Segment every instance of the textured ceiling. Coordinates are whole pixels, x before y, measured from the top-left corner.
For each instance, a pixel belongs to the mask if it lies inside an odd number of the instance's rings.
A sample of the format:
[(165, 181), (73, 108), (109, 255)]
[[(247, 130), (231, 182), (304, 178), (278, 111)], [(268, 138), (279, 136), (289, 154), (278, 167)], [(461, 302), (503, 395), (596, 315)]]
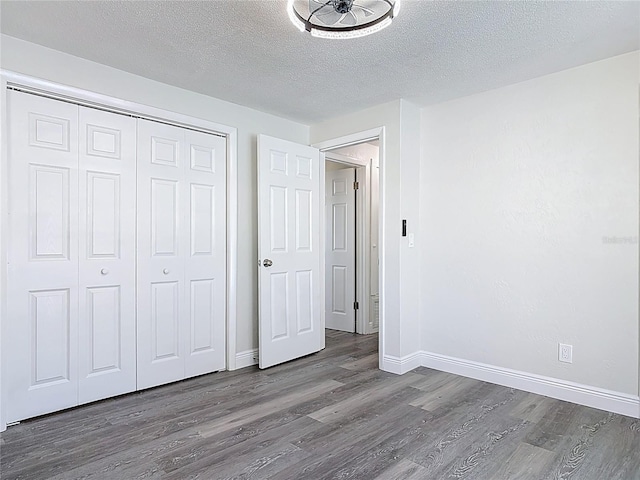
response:
[(498, 87), (635, 50), (640, 49), (640, 2), (498, 1), (482, 2), (403, 0), (401, 13), (389, 28), (372, 36), (344, 41), (316, 39), (297, 31), (286, 18), (286, 0), (140, 1), (0, 1), (1, 32), (149, 78), (309, 124), (398, 98), (426, 105)]

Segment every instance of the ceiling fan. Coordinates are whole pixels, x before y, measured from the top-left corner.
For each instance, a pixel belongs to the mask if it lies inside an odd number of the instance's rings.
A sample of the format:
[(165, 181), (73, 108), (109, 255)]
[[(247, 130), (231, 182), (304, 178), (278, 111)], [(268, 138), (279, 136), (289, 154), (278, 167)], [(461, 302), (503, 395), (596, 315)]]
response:
[(287, 7), (290, 20), (299, 30), (308, 32), (315, 37), (340, 39), (361, 37), (377, 32), (388, 26), (399, 12), (400, 0), (289, 0)]

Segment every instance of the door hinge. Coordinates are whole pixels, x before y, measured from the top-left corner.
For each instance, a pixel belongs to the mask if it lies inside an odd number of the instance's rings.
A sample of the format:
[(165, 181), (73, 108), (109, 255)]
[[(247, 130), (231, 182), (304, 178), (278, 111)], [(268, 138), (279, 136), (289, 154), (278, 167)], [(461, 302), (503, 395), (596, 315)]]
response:
[(359, 188), (359, 183), (358, 181), (354, 181), (354, 182), (353, 186), (354, 190), (358, 190)]
[(356, 300), (354, 303), (354, 310), (358, 310), (359, 308), (359, 304)]

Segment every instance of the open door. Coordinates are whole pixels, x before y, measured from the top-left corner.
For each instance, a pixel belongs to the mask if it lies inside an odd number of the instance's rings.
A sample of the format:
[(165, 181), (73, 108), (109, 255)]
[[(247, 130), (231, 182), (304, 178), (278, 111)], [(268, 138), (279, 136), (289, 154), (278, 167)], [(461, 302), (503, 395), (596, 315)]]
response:
[(355, 167), (326, 171), (325, 184), (326, 220), (325, 277), (325, 294), (326, 328), (356, 333), (356, 304), (356, 240), (355, 236), (356, 228), (355, 204), (356, 172)]
[(324, 329), (321, 262), (323, 258), (321, 247), (321, 183), (320, 154), (318, 149), (259, 134), (258, 139), (258, 209), (259, 307), (259, 367), (266, 368), (316, 352), (324, 348)]

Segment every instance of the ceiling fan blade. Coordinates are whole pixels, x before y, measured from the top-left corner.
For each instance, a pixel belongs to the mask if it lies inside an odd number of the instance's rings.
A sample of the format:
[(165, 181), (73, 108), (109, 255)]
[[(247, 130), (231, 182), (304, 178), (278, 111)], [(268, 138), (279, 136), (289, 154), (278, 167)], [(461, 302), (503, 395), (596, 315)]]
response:
[(359, 4), (354, 3), (351, 9), (355, 9), (363, 13), (365, 17), (368, 17), (375, 14), (375, 12), (371, 9), (358, 3)]
[(340, 21), (343, 15), (339, 13), (332, 8), (328, 9), (324, 9), (316, 13), (315, 18), (320, 22), (326, 25), (334, 25)]
[(354, 12), (352, 11), (347, 12), (349, 13), (344, 14), (343, 18), (340, 21), (341, 24), (349, 26), (355, 26), (357, 23), (357, 18)]
[(335, 11), (332, 5), (331, 0), (309, 0), (309, 15), (316, 16), (325, 13), (327, 13)]
[(380, 10), (380, 7), (384, 7), (389, 4), (385, 2), (380, 0), (355, 0), (353, 5), (357, 5), (356, 4), (361, 7), (374, 11)]

